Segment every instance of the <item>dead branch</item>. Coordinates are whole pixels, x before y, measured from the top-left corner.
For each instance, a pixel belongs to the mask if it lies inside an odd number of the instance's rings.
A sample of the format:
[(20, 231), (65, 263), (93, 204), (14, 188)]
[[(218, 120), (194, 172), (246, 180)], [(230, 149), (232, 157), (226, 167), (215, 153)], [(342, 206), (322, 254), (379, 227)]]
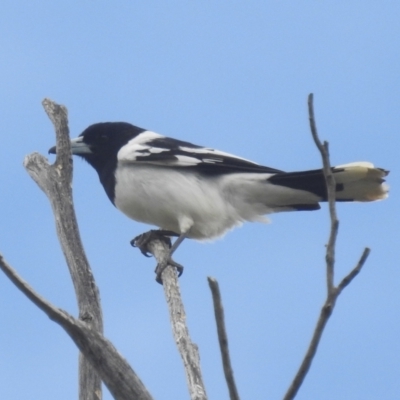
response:
[[(152, 398), (138, 377), (123, 357), (121, 357), (110, 341), (104, 338), (101, 333), (91, 327), (86, 322), (76, 319), (63, 310), (56, 307), (35, 292), (0, 255), (0, 268), (16, 286), (19, 289), (41, 310), (46, 313), (49, 318), (59, 324), (66, 331), (95, 370), (97, 375), (103, 380), (115, 399), (124, 400), (132, 399), (145, 400), (152, 400)], [(91, 398), (102, 399), (101, 391), (95, 392)]]
[[(53, 124), (56, 132), (57, 151), (57, 157), (54, 165), (49, 165), (47, 159), (37, 153), (29, 154), (24, 161), (24, 166), (31, 177), (45, 193), (49, 200), (55, 217), (57, 233), (70, 273), (74, 286), (79, 308), (79, 317), (97, 331), (102, 332), (103, 328), (102, 314), (99, 295), (94, 279), (82, 245), (72, 201), (72, 161), (67, 114), (66, 108), (55, 103), (46, 98), (42, 103), (45, 110)], [(101, 392), (101, 381), (96, 375), (88, 361), (80, 356), (79, 365), (79, 398), (96, 400)]]
[(334, 273), (335, 251), (335, 247), (339, 224), (336, 211), (336, 183), (333, 175), (329, 157), (329, 143), (326, 141), (322, 144), (318, 136), (314, 114), (313, 103), (313, 96), (311, 93), (308, 98), (308, 103), (310, 127), (313, 139), (322, 157), (323, 169), (325, 179), (327, 188), (327, 194), (331, 223), (331, 229), (326, 252), (327, 274), (327, 287), (328, 293), (332, 291), (334, 286)]
[[(207, 400), (207, 397), (200, 367), (200, 359), (197, 345), (192, 342), (186, 324), (186, 316), (180, 292), (176, 267), (170, 265), (170, 247), (166, 240), (162, 240), (158, 235), (153, 236), (148, 232), (133, 239), (136, 240), (135, 247), (137, 247), (144, 253), (151, 253), (157, 261), (158, 265), (169, 265), (162, 271), (161, 278), (169, 311), (173, 334), (174, 338), (183, 361), (188, 386), (191, 400)], [(140, 243), (140, 236), (146, 237), (144, 248)]]
[(225, 324), (224, 311), (220, 292), (219, 285), (216, 279), (208, 277), (208, 281), (212, 294), (217, 330), (221, 354), (225, 378), (228, 388), (231, 400), (240, 400), (235, 381), (232, 367), (230, 358), (227, 334)]
[(56, 223), (57, 234), (73, 281), (79, 308), (79, 320), (75, 319), (64, 311), (58, 309), (34, 292), (1, 257), (0, 262), (0, 267), (14, 284), (32, 301), (53, 320), (63, 327), (81, 351), (79, 374), (79, 399), (84, 400), (98, 400), (102, 398), (101, 385), (101, 379), (106, 384), (115, 399), (126, 400), (134, 398), (146, 400), (151, 400), (151, 397), (132, 369), (116, 350), (110, 342), (103, 337), (103, 325), (99, 294), (82, 245), (74, 211), (72, 197), (72, 161), (66, 108), (45, 98), (43, 105), (49, 117), (55, 126), (57, 143), (57, 157), (54, 165), (49, 165), (47, 159), (37, 153), (27, 156), (24, 161), (24, 165), (29, 174), (45, 193), (51, 203)]
[(341, 281), (337, 287), (334, 286), (334, 274), (335, 252), (336, 240), (338, 232), (339, 222), (337, 218), (335, 196), (335, 192), (336, 186), (329, 159), (329, 147), (326, 141), (322, 144), (318, 136), (314, 115), (313, 102), (313, 96), (311, 93), (308, 98), (308, 104), (310, 125), (312, 136), (322, 158), (324, 175), (327, 187), (327, 197), (328, 197), (331, 226), (326, 253), (327, 296), (324, 305), (323, 305), (307, 351), (299, 368), (287, 392), (284, 397), (284, 400), (289, 400), (294, 399), (310, 368), (322, 336), (325, 327), (333, 311), (337, 299), (341, 292), (355, 277), (360, 271), (369, 255), (370, 249), (366, 248), (355, 268)]

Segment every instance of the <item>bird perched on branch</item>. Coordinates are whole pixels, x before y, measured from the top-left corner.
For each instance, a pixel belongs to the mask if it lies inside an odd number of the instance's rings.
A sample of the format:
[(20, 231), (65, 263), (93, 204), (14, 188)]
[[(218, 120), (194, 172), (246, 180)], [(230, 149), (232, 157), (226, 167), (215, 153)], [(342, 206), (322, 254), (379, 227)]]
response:
[[(227, 153), (163, 136), (154, 132), (123, 122), (108, 122), (91, 125), (78, 137), (71, 141), (71, 151), (85, 160), (96, 170), (109, 199), (118, 209), (131, 218), (176, 233), (178, 245), (186, 237), (201, 240), (213, 239), (221, 236), (231, 229), (247, 221), (267, 221), (266, 214), (285, 211), (311, 211), (320, 209), (319, 202), (327, 201), (327, 189), (322, 169), (288, 173), (267, 167)], [(384, 181), (387, 171), (367, 162), (357, 162), (331, 168), (336, 184), (336, 201), (356, 201), (367, 202), (387, 198), (388, 188)], [(56, 154), (56, 148), (52, 147), (48, 152)]]

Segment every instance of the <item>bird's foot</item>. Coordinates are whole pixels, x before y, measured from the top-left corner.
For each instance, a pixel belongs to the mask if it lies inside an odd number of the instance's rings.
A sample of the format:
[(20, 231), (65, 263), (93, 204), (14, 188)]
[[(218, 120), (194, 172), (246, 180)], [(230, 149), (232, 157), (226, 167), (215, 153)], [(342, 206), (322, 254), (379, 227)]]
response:
[(174, 261), (171, 256), (165, 261), (167, 262), (158, 263), (155, 270), (156, 276), (156, 281), (161, 284), (163, 284), (162, 279), (162, 274), (166, 267), (169, 266), (176, 268), (179, 277), (182, 275), (184, 268), (182, 265)]
[[(172, 246), (170, 236), (181, 236), (173, 231), (165, 230), (151, 230), (147, 232), (137, 236), (130, 241), (130, 243), (133, 247), (137, 247), (146, 257), (151, 257), (152, 253), (148, 247), (149, 243), (154, 240), (159, 240), (165, 243), (171, 251)], [(172, 259), (172, 252), (171, 252), (166, 260), (162, 262), (157, 264), (155, 271), (156, 275), (156, 281), (162, 285), (162, 279), (161, 277), (162, 273), (168, 265), (175, 267), (178, 273), (178, 278), (182, 275), (184, 267)]]
[(163, 241), (171, 249), (171, 241), (170, 236), (178, 236), (180, 235), (172, 231), (166, 230), (151, 230), (137, 236), (130, 241), (131, 246), (139, 248), (143, 255), (147, 257), (151, 257), (151, 251), (150, 253), (147, 246), (150, 242), (157, 239)]

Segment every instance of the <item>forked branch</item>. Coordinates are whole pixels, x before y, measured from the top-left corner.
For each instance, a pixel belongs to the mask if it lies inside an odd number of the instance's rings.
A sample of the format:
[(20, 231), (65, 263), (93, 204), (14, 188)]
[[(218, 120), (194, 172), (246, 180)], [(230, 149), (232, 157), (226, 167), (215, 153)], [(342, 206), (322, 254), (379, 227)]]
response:
[(313, 335), (306, 353), (300, 366), (287, 392), (284, 397), (284, 400), (289, 400), (294, 399), (309, 370), (321, 339), (324, 329), (333, 310), (337, 299), (341, 292), (355, 277), (359, 273), (365, 262), (371, 250), (366, 248), (357, 264), (348, 275), (343, 278), (337, 287), (334, 286), (334, 277), (335, 247), (339, 224), (336, 211), (335, 194), (336, 186), (329, 159), (329, 149), (328, 142), (321, 143), (317, 131), (314, 114), (313, 101), (313, 96), (311, 93), (308, 98), (308, 105), (310, 125), (312, 136), (322, 158), (324, 174), (327, 188), (331, 225), (330, 233), (326, 253), (327, 296), (324, 304), (321, 309), (320, 313)]
[(99, 294), (81, 242), (72, 199), (72, 161), (66, 108), (45, 98), (43, 105), (56, 130), (57, 156), (55, 163), (51, 166), (45, 157), (37, 153), (31, 154), (25, 158), (24, 165), (30, 175), (48, 197), (52, 207), (56, 223), (57, 234), (73, 281), (79, 308), (79, 320), (73, 317), (64, 311), (57, 308), (40, 296), (25, 282), (18, 275), (4, 260), (0, 255), (0, 268), (8, 277), (30, 300), (63, 328), (81, 351), (79, 374), (79, 400), (98, 400), (102, 398), (101, 387), (101, 380), (106, 384), (115, 399), (124, 400), (129, 399), (152, 400), (151, 396), (127, 362), (103, 335), (103, 325)]

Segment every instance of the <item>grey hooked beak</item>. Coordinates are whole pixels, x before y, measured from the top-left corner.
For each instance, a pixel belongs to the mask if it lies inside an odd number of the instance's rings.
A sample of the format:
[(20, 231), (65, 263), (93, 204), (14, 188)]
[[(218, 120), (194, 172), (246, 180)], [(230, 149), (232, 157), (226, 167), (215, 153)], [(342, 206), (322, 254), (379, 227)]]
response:
[[(71, 150), (72, 154), (79, 155), (87, 154), (91, 154), (92, 152), (90, 148), (87, 144), (83, 142), (83, 138), (81, 137), (76, 137), (78, 138), (71, 139), (70, 143), (71, 145)], [(56, 146), (54, 146), (49, 149), (49, 154), (56, 154)]]

